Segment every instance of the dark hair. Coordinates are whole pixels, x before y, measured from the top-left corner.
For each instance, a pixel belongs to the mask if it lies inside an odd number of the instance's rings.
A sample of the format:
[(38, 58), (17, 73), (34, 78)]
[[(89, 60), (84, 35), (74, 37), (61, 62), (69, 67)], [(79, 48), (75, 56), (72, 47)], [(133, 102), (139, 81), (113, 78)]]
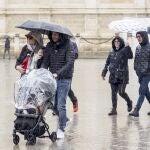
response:
[(138, 34), (140, 34), (143, 40), (141, 44), (140, 42), (140, 45), (147, 45), (145, 44), (149, 43), (148, 33), (145, 31), (140, 31), (136, 33), (136, 38)]
[(119, 50), (123, 48), (124, 46), (125, 48), (125, 44), (123, 38), (122, 38), (119, 36), (115, 36), (113, 40), (112, 41), (112, 46), (113, 50), (116, 50), (115, 43), (116, 38), (120, 43), (120, 47)]
[[(57, 45), (62, 45), (66, 43), (68, 40), (69, 42), (69, 40), (68, 36), (61, 33), (59, 33), (59, 42), (58, 40), (59, 44)], [(52, 37), (52, 33), (54, 32), (49, 32), (48, 35), (48, 37), (50, 41), (51, 44), (52, 42), (52, 44), (56, 42), (53, 42)]]

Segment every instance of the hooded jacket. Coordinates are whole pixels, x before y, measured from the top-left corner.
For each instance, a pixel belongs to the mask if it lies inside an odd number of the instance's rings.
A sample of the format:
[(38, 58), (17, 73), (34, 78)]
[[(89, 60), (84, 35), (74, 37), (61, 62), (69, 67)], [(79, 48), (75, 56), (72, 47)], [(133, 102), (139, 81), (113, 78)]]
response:
[[(112, 83), (123, 83), (127, 84), (129, 82), (129, 78), (128, 63), (128, 59), (132, 59), (133, 58), (133, 54), (130, 47), (129, 46), (125, 47), (124, 41), (121, 37), (117, 36), (112, 40), (112, 50), (109, 54), (107, 58), (105, 66), (102, 72), (102, 76), (105, 77), (107, 73), (108, 69), (110, 71), (109, 82)], [(120, 48), (117, 50), (115, 46), (115, 43), (114, 45), (116, 38), (120, 43)]]
[(137, 32), (136, 35), (136, 37), (139, 33), (140, 34), (143, 40), (141, 44), (140, 42), (139, 44), (136, 48), (136, 50), (134, 62), (134, 70), (135, 70), (137, 75), (139, 78), (140, 79), (144, 76), (150, 75), (150, 46), (147, 32), (145, 31), (139, 31), (141, 32)]

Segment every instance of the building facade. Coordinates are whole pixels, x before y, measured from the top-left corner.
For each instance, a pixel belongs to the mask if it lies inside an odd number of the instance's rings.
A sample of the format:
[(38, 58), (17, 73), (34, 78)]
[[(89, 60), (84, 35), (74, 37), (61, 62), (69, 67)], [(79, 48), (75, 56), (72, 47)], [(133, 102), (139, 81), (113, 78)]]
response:
[[(24, 35), (27, 31), (15, 28), (15, 26), (19, 25), (28, 20), (34, 20), (49, 21), (58, 23), (67, 26), (72, 32), (75, 36), (78, 35), (77, 38), (78, 44), (80, 48), (80, 57), (101, 57), (105, 56), (110, 49), (111, 44), (110, 40), (113, 36), (114, 32), (109, 29), (108, 26), (109, 23), (114, 20), (119, 20), (125, 17), (150, 17), (150, 0), (57, 0), (59, 1), (51, 0), (0, 0), (0, 36), (6, 35), (10, 35), (12, 39), (15, 39), (16, 34), (19, 34), (19, 37), (24, 38)], [(12, 40), (12, 55), (15, 48), (14, 40)], [(1, 50), (2, 52), (3, 41), (1, 39)], [(22, 45), (22, 43), (19, 44)]]

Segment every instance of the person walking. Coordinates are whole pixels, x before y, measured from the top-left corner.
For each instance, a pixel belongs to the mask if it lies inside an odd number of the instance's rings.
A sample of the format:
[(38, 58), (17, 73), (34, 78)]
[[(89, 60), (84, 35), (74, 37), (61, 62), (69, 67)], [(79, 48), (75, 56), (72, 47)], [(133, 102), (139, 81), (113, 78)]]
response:
[(150, 93), (148, 85), (150, 81), (150, 46), (147, 32), (145, 31), (140, 31), (136, 33), (136, 37), (139, 43), (139, 44), (136, 48), (136, 50), (134, 62), (134, 69), (138, 77), (140, 86), (139, 89), (139, 97), (137, 101), (137, 103), (133, 111), (129, 114), (130, 116), (139, 117), (139, 112), (146, 96), (146, 98), (148, 101), (150, 105)]
[(9, 60), (11, 58), (10, 53), (10, 41), (9, 37), (6, 37), (5, 44), (4, 52), (3, 57), (3, 59), (5, 59), (6, 53), (7, 51), (8, 53)]
[[(69, 89), (68, 95), (73, 105), (73, 111), (76, 112), (78, 111), (78, 102), (77, 98), (74, 93), (70, 85), (70, 91)], [(78, 48), (76, 42), (73, 40), (71, 40), (71, 44), (72, 50), (73, 51), (75, 56), (75, 60), (78, 59)]]
[(65, 37), (64, 35), (57, 32), (50, 32), (48, 36), (48, 37), (50, 41), (47, 45), (45, 51), (43, 66), (45, 68), (50, 70), (54, 77), (57, 81), (57, 89), (55, 99), (55, 103), (56, 108), (55, 108), (58, 113), (59, 121), (58, 123), (59, 125), (57, 132), (57, 138), (64, 138), (64, 134), (66, 125), (66, 123), (68, 120), (66, 113), (66, 100), (70, 87), (73, 74), (74, 62), (74, 53), (71, 49), (71, 47), (70, 40), (66, 38)]
[(133, 54), (129, 45), (125, 46), (124, 40), (121, 37), (117, 36), (112, 40), (112, 52), (110, 52), (107, 58), (106, 63), (101, 75), (103, 80), (104, 80), (108, 70), (109, 70), (110, 74), (109, 78), (109, 82), (111, 87), (112, 99), (112, 110), (107, 114), (110, 115), (117, 115), (117, 94), (119, 93), (120, 96), (126, 101), (127, 105), (127, 110), (129, 113), (132, 109), (132, 102), (127, 93), (125, 91), (127, 83), (128, 85), (129, 79), (129, 74), (128, 63), (128, 59), (132, 59), (133, 58)]

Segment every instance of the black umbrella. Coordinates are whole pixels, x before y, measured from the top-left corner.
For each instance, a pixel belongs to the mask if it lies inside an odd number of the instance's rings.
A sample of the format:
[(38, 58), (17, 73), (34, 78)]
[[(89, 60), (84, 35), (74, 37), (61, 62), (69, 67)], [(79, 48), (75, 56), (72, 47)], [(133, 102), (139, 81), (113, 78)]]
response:
[(38, 21), (33, 21), (29, 20), (25, 22), (21, 25), (16, 27), (18, 28), (25, 29), (31, 31), (35, 31), (39, 32), (43, 34), (47, 34), (50, 32), (48, 31), (57, 32), (70, 36), (71, 38), (73, 35), (69, 29), (65, 27), (54, 23), (50, 23)]

